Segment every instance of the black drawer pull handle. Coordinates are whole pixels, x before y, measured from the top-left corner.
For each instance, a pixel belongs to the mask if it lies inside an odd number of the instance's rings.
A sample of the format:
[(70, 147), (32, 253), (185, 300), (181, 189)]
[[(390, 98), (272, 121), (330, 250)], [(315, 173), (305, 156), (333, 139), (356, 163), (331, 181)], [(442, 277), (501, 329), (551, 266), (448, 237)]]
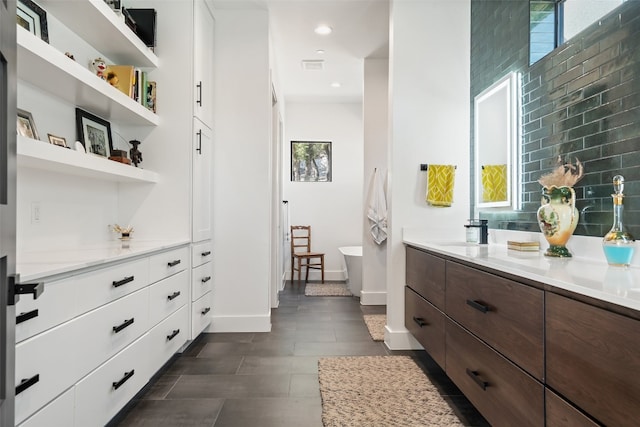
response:
[(181, 263), (181, 260), (175, 260), (171, 262), (168, 262), (168, 266), (171, 267), (173, 267)]
[(16, 325), (26, 321), (33, 318), (38, 317), (39, 313), (39, 309), (34, 309), (34, 310), (24, 313), (20, 313), (20, 314), (16, 316)]
[(490, 311), (490, 307), (479, 302), (474, 300), (467, 299), (466, 302), (467, 304), (477, 310), (483, 312), (481, 313), (486, 313)]
[(209, 256), (211, 253), (211, 251), (204, 251), (206, 252), (202, 252), (201, 255), (203, 257)]
[(23, 379), (20, 384), (16, 386), (15, 390), (15, 394), (16, 396), (35, 384), (39, 382), (39, 374), (37, 374), (32, 377), (27, 379)]
[(170, 301), (176, 298), (181, 294), (180, 291), (177, 291), (175, 292), (171, 295), (170, 295), (167, 297), (169, 301)]
[(117, 333), (121, 331), (127, 327), (134, 323), (134, 318), (130, 318), (132, 319), (126, 320), (121, 325), (113, 327), (113, 332), (116, 333)]
[(466, 368), (466, 372), (474, 381), (474, 382), (484, 390), (489, 386), (489, 383), (480, 379), (479, 375), (477, 371), (473, 371), (468, 368)]
[(116, 390), (119, 388), (134, 375), (134, 369), (133, 369), (129, 372), (125, 372), (124, 376), (121, 380), (112, 383), (113, 389)]
[(125, 277), (125, 278), (119, 281), (113, 281), (112, 284), (113, 287), (119, 287), (126, 284), (131, 282), (134, 281), (134, 276), (128, 276), (130, 277)]
[(202, 315), (206, 315), (210, 310), (210, 307), (206, 307), (208, 308), (203, 309), (201, 312)]
[(418, 324), (421, 329), (424, 325), (425, 326), (429, 324), (422, 318), (417, 317), (413, 316), (413, 319), (416, 324)]
[(205, 283), (211, 280), (211, 276), (207, 276), (201, 279), (202, 284), (203, 283)]
[(173, 330), (172, 334), (171, 334), (167, 336), (167, 340), (170, 341), (176, 336), (179, 334), (180, 330), (181, 329), (175, 329), (177, 330)]

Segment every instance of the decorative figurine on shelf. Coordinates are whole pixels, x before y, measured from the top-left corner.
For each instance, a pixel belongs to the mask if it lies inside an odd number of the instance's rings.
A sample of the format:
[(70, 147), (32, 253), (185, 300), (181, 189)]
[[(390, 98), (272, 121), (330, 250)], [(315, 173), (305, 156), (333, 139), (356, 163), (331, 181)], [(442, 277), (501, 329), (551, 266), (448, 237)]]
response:
[(107, 68), (107, 64), (106, 64), (105, 60), (99, 57), (99, 58), (94, 59), (89, 65), (89, 69), (95, 73), (98, 77), (104, 80), (106, 80), (107, 77), (105, 72)]
[(130, 225), (126, 227), (122, 227), (117, 224), (116, 223), (113, 227), (113, 231), (121, 234), (120, 240), (128, 240), (131, 238), (131, 234), (133, 231), (133, 227)]
[(142, 162), (142, 154), (139, 150), (138, 147), (141, 143), (140, 141), (136, 140), (132, 140), (128, 142), (134, 147), (130, 149), (130, 154), (131, 162), (136, 166), (134, 167), (138, 167), (138, 164)]

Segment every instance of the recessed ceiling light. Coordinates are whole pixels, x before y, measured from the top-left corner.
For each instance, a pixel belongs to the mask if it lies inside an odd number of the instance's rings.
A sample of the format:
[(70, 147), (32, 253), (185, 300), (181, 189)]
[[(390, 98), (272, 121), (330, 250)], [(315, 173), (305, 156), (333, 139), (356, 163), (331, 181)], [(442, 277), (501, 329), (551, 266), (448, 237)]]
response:
[(332, 82), (331, 85), (332, 86), (330, 87), (337, 88), (341, 87), (341, 83), (337, 82)]
[(316, 52), (318, 54), (324, 54), (325, 52), (325, 50), (321, 49), (317, 49)]
[(332, 28), (326, 25), (320, 25), (314, 29), (315, 33), (321, 35), (327, 35), (331, 33), (332, 32)]

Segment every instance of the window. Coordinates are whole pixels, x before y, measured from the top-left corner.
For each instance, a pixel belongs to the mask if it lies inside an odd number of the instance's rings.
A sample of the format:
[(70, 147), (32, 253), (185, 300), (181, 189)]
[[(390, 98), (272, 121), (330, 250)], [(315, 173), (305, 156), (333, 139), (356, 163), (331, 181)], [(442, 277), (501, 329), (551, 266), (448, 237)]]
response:
[(291, 141), (291, 181), (296, 182), (332, 182), (332, 169), (331, 142), (313, 142)]

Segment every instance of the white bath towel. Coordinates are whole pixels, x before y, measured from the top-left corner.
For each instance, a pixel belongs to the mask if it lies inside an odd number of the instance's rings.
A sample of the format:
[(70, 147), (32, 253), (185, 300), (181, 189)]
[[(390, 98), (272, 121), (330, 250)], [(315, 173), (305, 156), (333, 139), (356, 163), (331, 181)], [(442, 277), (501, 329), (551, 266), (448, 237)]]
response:
[(387, 211), (386, 198), (383, 185), (384, 185), (383, 180), (378, 177), (377, 168), (374, 172), (373, 181), (373, 186), (370, 192), (367, 217), (370, 222), (370, 232), (375, 242), (379, 245), (385, 241), (387, 237)]

